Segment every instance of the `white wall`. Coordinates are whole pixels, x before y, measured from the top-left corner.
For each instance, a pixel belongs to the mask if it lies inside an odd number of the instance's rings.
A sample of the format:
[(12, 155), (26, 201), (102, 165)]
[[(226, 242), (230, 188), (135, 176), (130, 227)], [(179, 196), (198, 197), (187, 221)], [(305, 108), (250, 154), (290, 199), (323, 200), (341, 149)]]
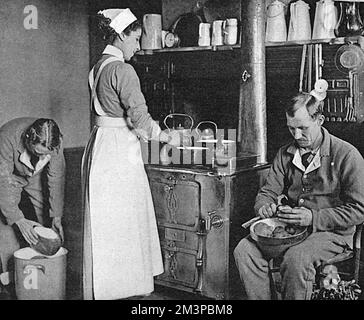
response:
[[(1, 0), (0, 9), (0, 125), (11, 119), (24, 116), (47, 117), (52, 118), (57, 121), (64, 135), (65, 147), (76, 147), (85, 145), (89, 135), (89, 94), (87, 84), (89, 66), (88, 9), (86, 0)], [(24, 20), (29, 15), (24, 13), (24, 8), (28, 5), (33, 5), (37, 9), (38, 17), (38, 29), (27, 30), (24, 26)], [(36, 25), (32, 19), (32, 26)]]

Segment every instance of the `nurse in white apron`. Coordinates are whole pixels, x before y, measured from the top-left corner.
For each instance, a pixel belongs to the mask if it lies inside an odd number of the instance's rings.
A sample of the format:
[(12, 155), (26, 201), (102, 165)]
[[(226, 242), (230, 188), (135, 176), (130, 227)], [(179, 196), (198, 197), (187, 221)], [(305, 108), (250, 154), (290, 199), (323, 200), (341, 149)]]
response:
[(126, 62), (140, 49), (141, 25), (129, 9), (108, 9), (99, 12), (100, 26), (109, 42), (104, 51), (102, 56), (90, 72), (89, 81), (92, 93), (91, 98), (91, 111), (95, 117), (95, 124), (83, 156), (82, 173), (84, 204), (83, 283), (84, 299), (119, 299), (151, 293), (154, 289), (153, 277), (164, 272), (154, 209), (149, 184), (142, 159), (139, 139), (154, 139), (176, 145), (180, 144), (177, 137), (172, 137), (163, 132), (150, 115), (140, 87), (139, 79), (133, 67)]

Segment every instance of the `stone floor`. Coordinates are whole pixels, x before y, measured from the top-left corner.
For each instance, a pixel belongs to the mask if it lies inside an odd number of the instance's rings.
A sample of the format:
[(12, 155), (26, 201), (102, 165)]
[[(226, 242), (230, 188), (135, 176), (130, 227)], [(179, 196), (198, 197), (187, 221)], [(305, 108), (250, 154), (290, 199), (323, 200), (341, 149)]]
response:
[(132, 297), (126, 300), (213, 300), (206, 297), (204, 297), (191, 293), (180, 290), (155, 285), (155, 290), (151, 295), (142, 297)]

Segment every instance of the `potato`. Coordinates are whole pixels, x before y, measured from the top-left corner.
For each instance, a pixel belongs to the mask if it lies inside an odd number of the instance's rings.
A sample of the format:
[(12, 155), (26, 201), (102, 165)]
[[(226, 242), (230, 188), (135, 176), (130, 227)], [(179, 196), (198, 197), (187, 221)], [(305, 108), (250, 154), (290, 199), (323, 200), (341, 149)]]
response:
[(257, 223), (254, 228), (254, 231), (257, 235), (262, 236), (271, 237), (274, 229), (274, 227), (270, 226), (263, 222), (259, 222), (261, 223)]

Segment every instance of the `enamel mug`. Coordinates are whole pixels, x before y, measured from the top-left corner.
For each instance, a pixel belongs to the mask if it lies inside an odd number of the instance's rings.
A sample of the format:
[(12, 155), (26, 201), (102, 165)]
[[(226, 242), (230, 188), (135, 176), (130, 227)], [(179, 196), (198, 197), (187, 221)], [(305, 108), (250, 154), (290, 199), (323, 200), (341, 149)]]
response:
[(223, 45), (223, 26), (224, 20), (214, 20), (212, 24), (212, 35), (211, 44), (212, 46)]
[(238, 22), (236, 18), (229, 18), (225, 20), (223, 24), (223, 29), (224, 37), (223, 41), (225, 45), (235, 45), (237, 42), (238, 26)]
[(198, 45), (201, 46), (210, 46), (211, 42), (210, 31), (210, 27), (211, 27), (210, 23), (200, 23), (199, 26), (199, 34)]

